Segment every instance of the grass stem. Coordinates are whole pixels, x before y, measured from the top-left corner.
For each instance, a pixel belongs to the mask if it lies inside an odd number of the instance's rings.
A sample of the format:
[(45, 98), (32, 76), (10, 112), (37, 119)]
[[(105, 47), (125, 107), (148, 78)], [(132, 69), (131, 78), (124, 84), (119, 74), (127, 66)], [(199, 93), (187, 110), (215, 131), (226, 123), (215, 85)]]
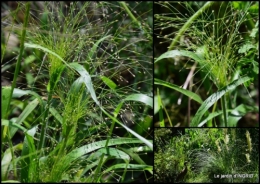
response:
[(45, 109), (44, 116), (42, 122), (43, 120), (43, 124), (41, 129), (40, 140), (38, 147), (38, 150), (42, 149), (45, 141), (45, 134), (48, 123), (48, 118), (49, 110), (50, 102), (52, 98), (52, 92), (49, 92), (47, 103)]
[[(24, 50), (24, 44), (25, 40), (26, 30), (28, 24), (29, 14), (30, 6), (30, 2), (29, 2), (27, 3), (26, 4), (26, 9), (24, 22), (23, 27), (21, 38), (20, 49), (19, 55), (16, 63), (15, 71), (12, 83), (10, 97), (7, 105), (9, 110), (9, 108), (12, 97), (13, 92), (15, 87), (16, 87), (16, 83), (18, 75), (20, 71), (21, 63)], [(7, 118), (8, 117), (3, 117), (3, 118)], [(7, 114), (5, 115), (7, 116)]]
[(177, 34), (173, 40), (171, 44), (168, 49), (169, 51), (173, 49), (173, 48), (176, 44), (180, 38), (184, 33), (190, 26), (194, 21), (195, 20), (208, 8), (215, 2), (211, 1), (208, 1), (210, 2), (205, 3), (205, 5), (192, 16), (183, 26)]

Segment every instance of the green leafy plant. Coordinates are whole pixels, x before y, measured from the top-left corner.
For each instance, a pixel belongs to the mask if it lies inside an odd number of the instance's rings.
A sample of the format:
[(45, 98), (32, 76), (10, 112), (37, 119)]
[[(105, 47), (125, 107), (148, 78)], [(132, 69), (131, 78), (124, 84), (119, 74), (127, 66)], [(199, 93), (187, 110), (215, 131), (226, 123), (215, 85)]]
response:
[[(259, 137), (258, 128), (249, 129), (239, 128), (206, 128), (202, 129), (194, 128), (185, 128), (185, 134), (180, 134), (177, 136), (165, 137), (161, 136), (162, 134), (167, 135), (169, 131), (173, 131), (175, 129), (167, 128), (155, 128), (155, 154), (155, 182), (167, 182), (174, 181), (180, 172), (184, 168), (183, 166), (186, 161), (189, 163), (187, 167), (187, 172), (182, 182), (195, 182), (199, 183), (206, 182), (257, 182), (258, 176), (258, 166), (259, 156), (256, 154)], [(160, 144), (163, 140), (165, 144)], [(246, 173), (249, 175), (243, 174), (245, 175), (239, 173)], [(162, 140), (157, 139), (161, 137)]]
[[(146, 156), (152, 153), (153, 149), (152, 137), (150, 128), (152, 124), (151, 110), (153, 107), (151, 90), (152, 86), (152, 38), (151, 34), (152, 8), (153, 2), (128, 3), (122, 2), (42, 2), (36, 3), (29, 2), (25, 3), (17, 3), (14, 9), (6, 12), (6, 16), (2, 17), (3, 30), (20, 38), (20, 50), (10, 54), (8, 46), (10, 36), (6, 35), (2, 47), (2, 70), (7, 81), (12, 80), (12, 85), (2, 86), (2, 145), (1, 149), (2, 169), (2, 182), (131, 182), (139, 180), (144, 176), (146, 183), (152, 179), (153, 173), (152, 159)], [(19, 132), (23, 134), (21, 143), (14, 145), (15, 137)], [(17, 59), (14, 67), (10, 58), (4, 57), (5, 53)], [(13, 79), (7, 76), (8, 70), (14, 75)], [(22, 27), (16, 23), (20, 21), (24, 22)], [(11, 69), (15, 69), (14, 74)]]
[[(252, 109), (243, 111), (237, 110), (235, 114), (233, 110), (239, 107), (234, 99), (237, 95), (236, 89), (241, 85), (248, 87), (254, 82), (258, 75), (258, 62), (256, 61), (258, 56), (258, 37), (254, 34), (259, 30), (254, 26), (258, 26), (258, 3), (252, 2), (224, 2), (220, 3), (216, 2), (206, 2), (205, 4), (181, 2), (159, 2), (158, 6), (164, 8), (164, 11), (170, 13), (155, 14), (155, 24), (156, 30), (160, 30), (158, 38), (171, 41), (167, 51), (155, 59), (154, 63), (158, 65), (164, 60), (170, 62), (175, 59), (175, 66), (180, 57), (187, 58), (196, 62), (198, 70), (194, 75), (191, 69), (190, 76), (186, 78), (185, 87), (172, 84), (166, 81), (155, 78), (155, 85), (164, 86), (178, 91), (201, 104), (191, 121), (181, 126), (236, 126), (239, 119), (234, 119), (233, 116), (237, 115), (241, 117), (245, 114), (252, 111)], [(201, 97), (197, 93), (202, 85), (212, 94), (203, 102)], [(193, 78), (197, 72), (201, 73), (202, 79), (196, 82), (201, 84), (194, 93), (192, 90), (193, 84)], [(176, 30), (169, 34), (163, 33), (166, 29)], [(255, 104), (253, 112), (258, 112), (258, 108)], [(221, 102), (221, 107), (217, 106), (219, 99)], [(189, 13), (181, 13), (181, 9)], [(253, 106), (250, 104), (242, 104), (249, 106)], [(217, 92), (212, 91), (215, 87)], [(185, 88), (189, 85), (189, 89)], [(202, 117), (206, 118), (202, 121)]]

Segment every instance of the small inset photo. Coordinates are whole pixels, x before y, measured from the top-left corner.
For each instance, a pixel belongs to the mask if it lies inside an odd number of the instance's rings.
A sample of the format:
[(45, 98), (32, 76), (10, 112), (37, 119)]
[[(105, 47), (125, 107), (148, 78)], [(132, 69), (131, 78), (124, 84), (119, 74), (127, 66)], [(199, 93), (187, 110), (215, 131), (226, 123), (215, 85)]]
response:
[(195, 128), (155, 128), (154, 171), (154, 182), (157, 183), (259, 183), (259, 128), (207, 128), (203, 129)]

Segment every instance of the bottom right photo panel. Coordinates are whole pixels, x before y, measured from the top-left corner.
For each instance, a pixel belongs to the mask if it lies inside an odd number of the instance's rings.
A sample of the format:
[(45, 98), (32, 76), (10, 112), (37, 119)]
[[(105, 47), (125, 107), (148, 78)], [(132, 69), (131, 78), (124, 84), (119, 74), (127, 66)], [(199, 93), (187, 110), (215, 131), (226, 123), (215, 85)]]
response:
[(259, 128), (155, 128), (154, 153), (154, 182), (157, 183), (259, 183)]

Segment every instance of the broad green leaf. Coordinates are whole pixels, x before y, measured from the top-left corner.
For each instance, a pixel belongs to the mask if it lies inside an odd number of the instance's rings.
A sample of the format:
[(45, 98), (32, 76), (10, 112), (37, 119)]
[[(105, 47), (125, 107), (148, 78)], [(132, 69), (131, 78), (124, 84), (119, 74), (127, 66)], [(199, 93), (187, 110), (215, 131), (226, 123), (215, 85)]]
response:
[(19, 98), (26, 95), (31, 95), (37, 98), (41, 105), (43, 104), (42, 97), (35, 92), (30, 90), (23, 90), (18, 88), (14, 88), (13, 95), (12, 93), (12, 98)]
[(203, 102), (193, 118), (191, 124), (192, 127), (198, 126), (202, 117), (209, 108), (221, 98), (224, 94), (229, 92), (233, 90), (239, 85), (244, 83), (250, 80), (251, 78), (247, 77), (244, 77), (234, 81), (230, 84), (221, 89), (215, 93), (213, 94), (209, 97)]
[[(71, 63), (69, 64), (62, 58), (57, 54), (54, 52), (46, 48), (36, 44), (26, 43), (25, 44), (26, 47), (40, 49), (51, 54), (55, 56), (65, 63), (68, 67), (73, 69), (77, 71), (83, 78), (87, 88), (88, 88), (89, 92), (90, 92), (91, 96), (98, 106), (100, 106), (100, 104), (97, 99), (92, 83), (91, 78), (89, 74), (83, 66), (77, 63)], [(105, 36), (104, 38), (106, 38)], [(90, 54), (91, 56), (91, 53)]]
[(22, 183), (20, 181), (14, 180), (8, 180), (4, 181), (1, 181), (1, 183)]
[(158, 113), (160, 107), (158, 101), (159, 95), (155, 95), (154, 100), (154, 115)]
[(129, 95), (125, 98), (123, 99), (121, 103), (118, 104), (114, 112), (114, 117), (118, 117), (117, 116), (120, 111), (122, 106), (125, 101), (136, 101), (144, 103), (146, 105), (150, 106), (152, 109), (153, 105), (153, 101), (152, 103), (153, 99), (152, 98), (146, 95), (142, 94), (132, 94), (130, 95)]
[(169, 83), (165, 81), (163, 81), (159, 79), (155, 78), (154, 80), (154, 84), (159, 85), (161, 85), (175, 90), (178, 91), (194, 100), (201, 104), (203, 102), (201, 98), (197, 94), (192, 92), (188, 90), (186, 90), (176, 85)]

